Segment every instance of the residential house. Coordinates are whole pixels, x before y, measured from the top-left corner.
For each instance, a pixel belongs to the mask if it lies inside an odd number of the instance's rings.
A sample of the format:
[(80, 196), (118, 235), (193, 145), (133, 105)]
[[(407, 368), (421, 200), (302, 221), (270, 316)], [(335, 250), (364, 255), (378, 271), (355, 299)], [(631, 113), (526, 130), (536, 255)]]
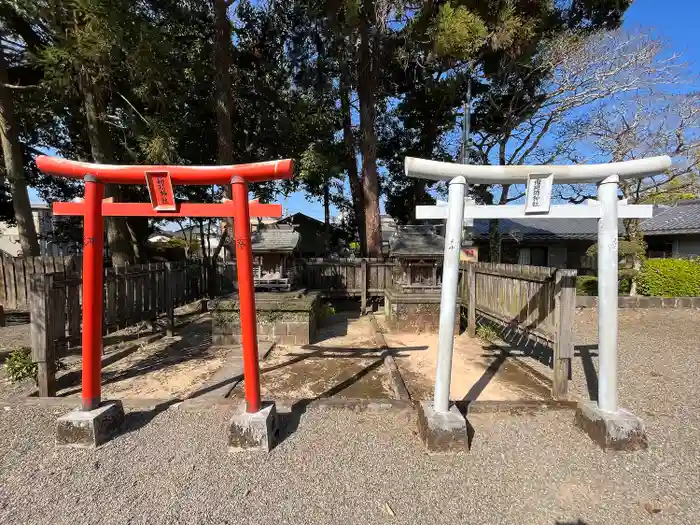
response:
[[(597, 219), (552, 219), (538, 218), (534, 219), (499, 219), (499, 228), (501, 239), (501, 260), (506, 263), (573, 268), (583, 272), (595, 270), (594, 260), (586, 255), (588, 248), (597, 242)], [(640, 221), (640, 229), (647, 245), (647, 257), (685, 257), (700, 256), (700, 200), (680, 201), (674, 206), (658, 205), (654, 207), (654, 217)], [(489, 220), (475, 220), (473, 231), (475, 245), (479, 248), (479, 260), (488, 261), (488, 254)], [(382, 215), (382, 238), (388, 255), (392, 237), (396, 235), (397, 226), (391, 217)], [(620, 221), (620, 233), (624, 232), (624, 223)], [(436, 232), (441, 233), (441, 225)]]
[[(309, 216), (303, 213), (299, 212), (278, 220), (274, 223), (280, 225), (291, 225), (300, 237), (298, 249), (299, 255), (304, 258), (320, 258), (326, 256), (327, 249), (325, 239), (326, 226), (324, 222)], [(330, 247), (331, 251), (338, 251), (345, 243), (347, 237), (345, 231), (332, 224), (330, 226)]]
[[(502, 238), (502, 262), (573, 268), (581, 270), (593, 269), (591, 258), (586, 257), (586, 250), (597, 241), (597, 219), (500, 219), (499, 228)], [(654, 207), (654, 217), (640, 221), (639, 227), (647, 246), (647, 257), (681, 257), (700, 256), (700, 200), (679, 201), (675, 206), (658, 205)], [(485, 258), (488, 254), (488, 220), (475, 220), (475, 242), (483, 246), (481, 252)], [(620, 221), (620, 233), (624, 232), (624, 223)]]
[[(31, 206), (34, 223), (37, 233), (41, 256), (63, 256), (76, 254), (82, 252), (82, 246), (79, 240), (81, 235), (74, 235), (75, 239), (71, 240), (59, 230), (59, 223), (68, 219), (64, 217), (54, 217), (49, 204), (45, 203), (32, 203)], [(22, 256), (22, 251), (17, 226), (6, 223), (0, 221), (0, 250), (14, 257)]]
[(670, 257), (700, 257), (700, 200), (679, 201), (675, 206), (656, 206), (654, 217), (643, 221), (640, 225), (647, 245), (647, 256), (663, 258)]

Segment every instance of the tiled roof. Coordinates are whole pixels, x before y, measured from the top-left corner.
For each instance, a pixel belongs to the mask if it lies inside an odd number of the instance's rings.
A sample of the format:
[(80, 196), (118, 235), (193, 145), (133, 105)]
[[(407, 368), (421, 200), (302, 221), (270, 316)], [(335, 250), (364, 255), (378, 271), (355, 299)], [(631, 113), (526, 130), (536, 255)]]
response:
[(414, 256), (414, 257), (443, 255), (444, 251), (444, 237), (436, 233), (435, 228), (428, 226), (403, 226), (397, 227), (396, 232), (392, 237), (390, 241), (390, 256)]
[[(596, 240), (597, 236), (597, 219), (541, 219), (499, 219), (499, 231), (503, 234), (519, 232), (523, 239), (540, 240), (557, 238), (562, 239)], [(475, 235), (482, 238), (488, 238), (489, 220), (478, 219), (474, 221)]]
[(252, 232), (251, 236), (252, 246), (252, 251), (256, 253), (265, 252), (291, 252), (299, 245), (300, 235), (291, 229), (267, 228)]
[(653, 217), (642, 222), (641, 228), (645, 235), (653, 234), (661, 235), (664, 234), (681, 234), (700, 233), (700, 200), (691, 200), (687, 201), (681, 201), (676, 205), (671, 207), (657, 206)]
[[(572, 239), (597, 240), (597, 219), (500, 219), (499, 224), (499, 230), (503, 233), (519, 231), (524, 239), (538, 240), (551, 239)], [(640, 221), (640, 228), (644, 235), (651, 236), (657, 235), (686, 234), (700, 233), (700, 199), (699, 200), (683, 201), (673, 206), (654, 206), (654, 217)], [(488, 237), (489, 220), (475, 220), (474, 224), (477, 236), (484, 238)], [(620, 232), (624, 231), (624, 224), (620, 221)]]

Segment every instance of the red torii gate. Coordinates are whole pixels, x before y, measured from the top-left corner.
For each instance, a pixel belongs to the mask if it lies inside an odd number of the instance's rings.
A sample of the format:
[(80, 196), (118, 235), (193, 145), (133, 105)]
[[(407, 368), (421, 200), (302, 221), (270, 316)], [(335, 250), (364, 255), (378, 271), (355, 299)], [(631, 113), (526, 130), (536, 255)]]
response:
[[(85, 180), (84, 201), (75, 203), (59, 202), (53, 204), (53, 214), (58, 215), (80, 215), (84, 216), (82, 368), (82, 411), (91, 411), (101, 405), (101, 383), (104, 217), (116, 216), (165, 217), (233, 217), (238, 278), (246, 405), (247, 412), (254, 413), (261, 409), (255, 302), (250, 227), (250, 216), (281, 217), (282, 205), (248, 202), (248, 183), (291, 178), (293, 167), (292, 159), (227, 166), (157, 166), (135, 165), (127, 166), (84, 163), (40, 155), (36, 160), (37, 167), (46, 174)], [(232, 200), (226, 200), (222, 203), (176, 203), (173, 191), (173, 184), (192, 185), (232, 184)], [(147, 184), (152, 203), (123, 203), (104, 198), (104, 183), (117, 184)]]

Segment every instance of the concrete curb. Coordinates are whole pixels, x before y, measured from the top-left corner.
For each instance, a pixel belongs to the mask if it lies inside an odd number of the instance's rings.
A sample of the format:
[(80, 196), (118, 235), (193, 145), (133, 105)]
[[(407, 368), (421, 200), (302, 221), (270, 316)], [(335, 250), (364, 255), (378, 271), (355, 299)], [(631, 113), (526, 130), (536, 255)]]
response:
[[(288, 398), (273, 399), (279, 411), (285, 412), (290, 411), (297, 406), (302, 406), (307, 410), (348, 410), (356, 412), (408, 411), (413, 412), (416, 408), (416, 402), (396, 399), (325, 398), (315, 400)], [(478, 400), (470, 402), (455, 402), (463, 413), (470, 414), (497, 413), (507, 413), (511, 415), (523, 415), (535, 413), (544, 410), (576, 410), (579, 401), (532, 400)], [(159, 406), (170, 405), (180, 410), (232, 409), (241, 403), (241, 399), (225, 398), (214, 396), (203, 396), (184, 400), (177, 398), (147, 399), (126, 398), (120, 399), (125, 409), (134, 410), (154, 409)], [(0, 408), (4, 407), (15, 408), (31, 406), (50, 409), (54, 408), (58, 409), (75, 408), (81, 401), (77, 398), (42, 398), (37, 397), (0, 401)]]
[[(681, 308), (691, 308), (700, 309), (700, 297), (672, 297), (618, 296), (618, 308), (638, 308), (642, 309), (651, 308), (664, 308), (668, 309)], [(597, 308), (598, 304), (598, 297), (594, 296), (576, 296), (576, 308)]]
[[(398, 411), (403, 412), (407, 411), (414, 412), (414, 403), (405, 400), (385, 399), (339, 398), (306, 399), (300, 398), (277, 398), (269, 400), (276, 405), (278, 412), (289, 412), (302, 408), (307, 411), (346, 410), (357, 412), (369, 412)], [(182, 410), (231, 409), (240, 405), (241, 400), (232, 398), (208, 397), (203, 396), (190, 399), (180, 404), (177, 408)], [(124, 400), (125, 407), (130, 405), (129, 400)]]
[(578, 401), (536, 400), (490, 400), (478, 401), (470, 402), (458, 402), (455, 404), (466, 412), (467, 418), (470, 414), (493, 413), (501, 413), (505, 412), (511, 415), (527, 415), (536, 413), (545, 410), (576, 410), (578, 406)]
[(374, 336), (375, 344), (383, 351), (384, 359), (384, 367), (390, 378), (394, 392), (395, 398), (399, 400), (410, 401), (411, 397), (403, 379), (393, 356), (390, 352), (389, 347), (374, 315), (370, 312), (369, 316), (374, 332)]

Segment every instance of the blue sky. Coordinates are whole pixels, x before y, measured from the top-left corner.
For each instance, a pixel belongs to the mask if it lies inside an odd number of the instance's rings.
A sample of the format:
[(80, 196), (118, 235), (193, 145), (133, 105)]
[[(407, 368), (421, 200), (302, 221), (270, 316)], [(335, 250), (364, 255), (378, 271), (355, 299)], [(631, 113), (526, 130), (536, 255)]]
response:
[[(698, 30), (697, 26), (700, 21), (700, 0), (636, 0), (626, 13), (623, 28), (630, 30), (640, 27), (651, 28), (667, 41), (671, 50), (682, 54), (685, 61), (689, 62), (690, 69), (700, 75), (700, 42), (697, 37)], [(284, 199), (278, 200), (289, 213), (302, 212), (323, 220), (323, 210), (322, 203), (317, 200), (309, 202), (300, 191)]]
[[(632, 30), (638, 27), (652, 28), (668, 42), (671, 50), (682, 54), (685, 61), (689, 62), (690, 70), (700, 74), (700, 46), (697, 36), (697, 26), (700, 19), (700, 0), (636, 0), (626, 13), (623, 28)], [(303, 192), (297, 192), (285, 198), (281, 196), (276, 201), (284, 206), (285, 214), (300, 212), (323, 220), (323, 209), (322, 202), (317, 199), (309, 201)], [(30, 197), (32, 201), (40, 200), (35, 192), (30, 189)], [(336, 209), (331, 211), (332, 215), (336, 214)]]

